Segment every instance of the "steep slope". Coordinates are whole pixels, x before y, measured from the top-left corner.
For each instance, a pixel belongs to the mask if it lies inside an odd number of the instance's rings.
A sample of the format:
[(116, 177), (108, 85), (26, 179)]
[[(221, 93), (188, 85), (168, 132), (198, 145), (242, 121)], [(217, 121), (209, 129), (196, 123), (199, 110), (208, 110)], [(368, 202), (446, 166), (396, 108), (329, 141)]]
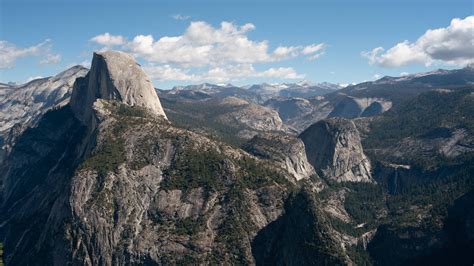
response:
[(379, 115), (388, 110), (392, 107), (392, 103), (386, 100), (377, 98), (358, 98), (342, 95), (341, 100), (337, 102), (332, 111), (327, 117), (335, 117), (354, 118), (362, 116), (374, 116)]
[[(284, 173), (276, 171), (239, 151), (185, 130), (172, 127), (164, 119), (154, 116), (143, 109), (133, 108), (114, 102), (99, 100), (94, 105), (95, 114), (99, 119), (97, 126), (98, 135), (92, 141), (97, 143), (91, 154), (80, 160), (82, 143), (70, 142), (79, 140), (86, 129), (75, 129), (78, 133), (73, 135), (69, 128), (79, 124), (70, 111), (63, 109), (51, 112), (52, 117), (62, 113), (69, 120), (58, 119), (56, 123), (64, 125), (64, 131), (51, 130), (49, 115), (37, 129), (37, 139), (23, 135), (13, 152), (2, 173), (6, 173), (2, 199), (2, 233), (8, 264), (41, 263), (62, 265), (69, 261), (81, 264), (89, 264), (170, 263), (226, 261), (230, 263), (251, 263), (253, 259), (251, 255), (249, 239), (261, 228), (279, 216), (286, 193)], [(46, 133), (51, 136), (47, 147), (41, 148)], [(28, 161), (31, 147), (45, 156), (32, 155)]]
[(274, 131), (283, 132), (287, 132), (291, 130), (284, 125), (277, 112), (269, 108), (238, 97), (230, 96), (222, 98), (214, 96), (198, 100), (194, 100), (172, 97), (163, 93), (161, 98), (166, 112), (170, 120), (177, 125), (201, 133), (208, 135), (216, 136), (220, 139), (229, 143), (239, 145), (261, 132), (270, 132)]
[(81, 66), (75, 66), (52, 77), (33, 80), (23, 85), (7, 86), (0, 87), (0, 139), (5, 139), (14, 125), (19, 125), (22, 130), (16, 130), (15, 135), (17, 135), (29, 126), (34, 126), (38, 120), (47, 110), (63, 106), (68, 103), (71, 93), (74, 81), (78, 78), (86, 75), (87, 69)]
[(244, 145), (244, 149), (253, 155), (280, 163), (282, 168), (288, 171), (293, 176), (295, 181), (298, 181), (304, 179), (311, 179), (317, 190), (321, 190), (323, 186), (321, 180), (319, 180), (313, 167), (308, 161), (303, 142), (299, 139), (295, 137), (283, 135), (266, 133), (267, 134), (260, 134), (254, 137)]
[[(295, 116), (289, 119), (284, 119), (284, 123), (301, 132), (310, 125), (316, 122), (329, 117), (338, 117), (351, 118), (377, 116), (389, 110), (394, 106), (398, 106), (422, 93), (430, 91), (434, 89), (453, 89), (471, 86), (474, 82), (474, 68), (470, 67), (453, 70), (442, 70), (399, 77), (385, 77), (376, 81), (366, 82), (355, 85), (351, 85), (334, 92), (326, 94), (316, 98), (308, 98), (313, 106), (311, 112), (301, 112), (299, 116)], [(276, 110), (285, 110), (276, 105)], [(282, 118), (287, 116), (284, 114), (280, 113)]]
[(246, 104), (238, 98), (232, 97), (224, 98), (220, 104), (230, 106), (239, 106), (238, 110), (219, 115), (217, 119), (219, 121), (226, 124), (232, 124), (236, 122), (245, 126), (248, 129), (241, 130), (237, 135), (243, 138), (252, 138), (256, 133), (254, 132), (283, 131), (287, 131), (282, 122), (282, 121), (277, 112), (271, 109), (252, 103), (247, 102)]
[(468, 66), (462, 69), (448, 70), (441, 70), (398, 77), (384, 77), (376, 81), (366, 82), (344, 88), (340, 92), (356, 98), (383, 98), (397, 105), (402, 102), (420, 94), (436, 88), (444, 88), (464, 86), (472, 84), (474, 81), (474, 68)]
[(455, 158), (467, 153), (474, 151), (474, 89), (467, 87), (454, 89), (434, 90), (422, 94), (393, 109), (371, 123), (368, 136), (364, 141), (364, 148), (375, 157), (399, 164), (419, 165), (425, 167), (435, 166), (437, 162)]
[(340, 245), (334, 240), (329, 223), (320, 207), (318, 200), (311, 191), (303, 190), (292, 197), (285, 205), (285, 214), (265, 228), (259, 232), (252, 244), (254, 246), (253, 251), (257, 265), (340, 265), (349, 264), (350, 260), (344, 257), (344, 253)]
[(328, 179), (340, 182), (347, 181), (353, 181), (372, 182), (370, 162), (363, 152), (359, 133), (352, 121), (341, 118), (332, 118), (315, 123), (299, 135), (304, 143), (307, 155), (309, 161), (320, 175)]
[[(160, 104), (151, 102), (141, 103), (132, 98), (126, 99), (120, 94), (128, 88), (147, 89), (134, 86), (134, 75), (118, 84), (100, 68), (102, 58), (96, 55), (91, 70), (85, 79), (80, 79), (76, 84), (70, 105), (49, 112), (43, 116), (37, 127), (28, 129), (19, 138), (11, 153), (1, 166), (0, 239), (5, 244), (6, 264), (35, 264), (64, 265), (69, 263), (91, 265), (218, 263), (237, 264), (254, 264), (251, 241), (259, 230), (282, 215), (284, 202), (293, 186), (288, 180), (294, 178), (270, 161), (262, 161), (240, 150), (183, 129), (172, 126), (163, 115), (148, 107)], [(100, 75), (118, 88), (102, 82), (96, 87), (92, 84), (85, 97), (75, 90), (83, 90), (86, 79), (93, 82)], [(101, 98), (91, 99), (91, 94)], [(83, 110), (78, 109), (82, 101)]]
[[(130, 56), (114, 52), (95, 55), (91, 70), (85, 78), (79, 78), (75, 84), (72, 103), (46, 112), (32, 128), (18, 130), (16, 142), (0, 167), (0, 241), (3, 245), (6, 265), (126, 265), (135, 264), (160, 265), (179, 264), (309, 265), (346, 264), (367, 265), (471, 263), (474, 178), (472, 139), (473, 132), (472, 87), (452, 87), (423, 93), (382, 113), (384, 106), (376, 94), (357, 97), (338, 94), (338, 100), (349, 97), (361, 108), (359, 116), (378, 116), (358, 119), (330, 118), (311, 125), (297, 138), (272, 126), (279, 125), (277, 112), (246, 99), (222, 94), (221, 89), (206, 85), (194, 93), (184, 90), (158, 98), (146, 77)], [(303, 117), (321, 120), (331, 113), (333, 103), (328, 95), (306, 99), (276, 99), (266, 102), (282, 110), (296, 106)], [(211, 132), (226, 132), (234, 137), (244, 131), (257, 134), (240, 148), (216, 140)], [(294, 123), (300, 116), (286, 111), (285, 122)], [(166, 115), (158, 109), (161, 98), (165, 103)], [(315, 105), (322, 108), (316, 114)]]
[(363, 142), (364, 148), (375, 166), (374, 175), (378, 182), (386, 187), (388, 194), (386, 198), (388, 210), (388, 217), (381, 225), (368, 247), (369, 253), (377, 265), (424, 265), (428, 264), (443, 265), (447, 264), (460, 265), (472, 263), (471, 253), (467, 251), (472, 245), (468, 224), (472, 218), (469, 207), (474, 204), (472, 194), (474, 187), (474, 176), (473, 121), (473, 89), (468, 87), (458, 87), (444, 90), (437, 89), (423, 93), (395, 107), (370, 123), (370, 128)]
[(303, 98), (273, 98), (267, 101), (266, 101), (264, 105), (272, 108), (277, 111), (284, 122), (290, 121), (295, 118), (299, 117), (303, 117), (304, 115), (308, 114), (314, 110), (314, 106), (310, 100)]
[(131, 55), (116, 51), (109, 51), (101, 53), (94, 53), (91, 70), (86, 77), (78, 79), (74, 86), (74, 90), (71, 97), (71, 106), (79, 120), (83, 121), (87, 124), (92, 118), (92, 105), (97, 98), (118, 100), (128, 105), (142, 107), (148, 109), (153, 113), (160, 116), (166, 117), (155, 90), (150, 80)]

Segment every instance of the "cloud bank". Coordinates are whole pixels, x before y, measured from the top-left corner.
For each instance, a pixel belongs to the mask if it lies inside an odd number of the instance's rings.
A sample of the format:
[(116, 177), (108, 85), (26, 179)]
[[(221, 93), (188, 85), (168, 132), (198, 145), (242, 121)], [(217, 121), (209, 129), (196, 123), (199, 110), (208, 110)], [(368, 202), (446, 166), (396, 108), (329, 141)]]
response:
[(362, 52), (362, 56), (366, 57), (370, 64), (391, 68), (399, 67), (411, 64), (423, 64), (428, 66), (438, 62), (461, 66), (463, 66), (474, 62), (474, 16), (469, 16), (463, 19), (457, 18), (453, 19), (448, 27), (428, 30), (414, 42), (404, 41), (399, 43), (386, 51), (383, 47), (379, 47), (367, 52)]
[(166, 36), (156, 39), (151, 35), (137, 35), (127, 42), (125, 37), (106, 33), (93, 37), (91, 41), (108, 48), (120, 49), (132, 52), (135, 56), (147, 61), (146, 69), (155, 80), (208, 80), (222, 82), (251, 77), (268, 77), (286, 79), (298, 79), (305, 76), (297, 73), (293, 68), (275, 67), (260, 71), (255, 71), (254, 64), (273, 63), (298, 57), (303, 57), (308, 60), (314, 60), (322, 55), (326, 47), (325, 43), (316, 43), (308, 45), (284, 46), (278, 46), (271, 50), (268, 41), (256, 41), (249, 38), (248, 33), (256, 29), (255, 25), (250, 23), (239, 25), (229, 22), (222, 22), (218, 28), (202, 21), (191, 22), (182, 35), (176, 36)]

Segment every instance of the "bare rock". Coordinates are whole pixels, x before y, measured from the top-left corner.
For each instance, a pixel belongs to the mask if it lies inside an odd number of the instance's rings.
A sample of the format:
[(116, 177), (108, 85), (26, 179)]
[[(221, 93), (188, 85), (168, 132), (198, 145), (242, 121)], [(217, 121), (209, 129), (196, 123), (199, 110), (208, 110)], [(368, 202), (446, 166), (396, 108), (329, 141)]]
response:
[(371, 169), (371, 165), (362, 148), (360, 136), (354, 124), (351, 120), (340, 118), (332, 118), (315, 123), (298, 136), (304, 141), (307, 156), (309, 161), (321, 176), (340, 182), (348, 181), (357, 182), (372, 182)]
[(70, 102), (76, 116), (80, 120), (88, 124), (93, 114), (92, 107), (96, 99), (111, 99), (116, 100), (131, 106), (139, 106), (147, 109), (152, 113), (166, 118), (165, 114), (155, 90), (149, 78), (131, 55), (122, 52), (114, 51), (109, 51), (101, 53), (94, 53), (91, 69), (85, 78), (77, 79), (73, 90)]

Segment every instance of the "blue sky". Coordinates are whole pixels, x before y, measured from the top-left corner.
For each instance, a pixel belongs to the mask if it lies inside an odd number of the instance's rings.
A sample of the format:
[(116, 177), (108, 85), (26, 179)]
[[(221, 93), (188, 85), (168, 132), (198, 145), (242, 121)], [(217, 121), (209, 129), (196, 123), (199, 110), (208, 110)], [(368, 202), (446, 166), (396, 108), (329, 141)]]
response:
[[(53, 75), (75, 64), (87, 64), (91, 59), (93, 50), (117, 49), (132, 52), (145, 68), (157, 87), (170, 88), (175, 85), (199, 83), (203, 82), (243, 84), (266, 82), (293, 82), (305, 79), (313, 82), (356, 83), (387, 75), (398, 76), (402, 73), (422, 72), (440, 68), (458, 68), (473, 61), (473, 0), (463, 0), (339, 1), (161, 1), (111, 1), (106, 0), (80, 1), (1, 0), (0, 7), (0, 81), (23, 82), (33, 77)], [(440, 29), (434, 34), (425, 34), (428, 29)]]

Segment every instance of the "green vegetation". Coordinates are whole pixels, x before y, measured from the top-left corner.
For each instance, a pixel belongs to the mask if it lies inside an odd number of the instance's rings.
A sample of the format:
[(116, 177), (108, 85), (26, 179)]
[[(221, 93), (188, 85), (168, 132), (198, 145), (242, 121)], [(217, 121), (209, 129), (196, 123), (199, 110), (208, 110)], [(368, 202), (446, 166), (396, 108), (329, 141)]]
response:
[(205, 227), (205, 223), (208, 217), (206, 215), (202, 215), (195, 219), (191, 217), (190, 217), (176, 221), (175, 228), (175, 233), (179, 235), (184, 235), (191, 236), (202, 231)]
[(330, 216), (328, 216), (328, 221), (332, 227), (333, 228), (337, 231), (354, 237), (358, 237), (362, 235), (362, 234), (366, 232), (366, 229), (362, 227), (360, 228), (356, 228), (356, 225), (352, 223), (347, 223), (337, 218)]
[(162, 98), (161, 101), (166, 111), (168, 117), (176, 126), (190, 130), (195, 130), (207, 133), (211, 137), (225, 142), (234, 146), (239, 146), (245, 142), (245, 140), (235, 135), (240, 130), (246, 128), (246, 126), (239, 123), (229, 124), (231, 123), (224, 123), (218, 120), (219, 116), (225, 113), (229, 113), (238, 110), (238, 107), (219, 104), (219, 102), (215, 100), (208, 100), (204, 103), (197, 101), (190, 102), (167, 99)]
[(275, 183), (282, 184), (290, 184), (287, 180), (283, 175), (283, 174), (274, 169), (271, 168), (263, 162), (259, 162), (253, 158), (244, 156), (239, 161), (238, 159), (237, 164), (240, 168), (242, 175), (239, 181), (243, 187), (252, 189), (256, 189), (261, 187)]
[[(470, 88), (463, 89), (459, 88), (448, 92), (431, 91), (422, 94), (388, 111), (372, 123), (370, 132), (367, 138), (363, 141), (363, 145), (369, 156), (380, 160), (391, 161), (395, 163), (408, 164), (421, 169), (436, 169), (441, 164), (448, 159), (434, 148), (430, 151), (422, 152), (414, 143), (413, 147), (408, 146), (403, 156), (393, 157), (390, 153), (384, 154), (372, 154), (378, 150), (396, 146), (401, 144), (403, 140), (409, 138), (413, 140), (425, 140), (449, 138), (456, 129), (463, 129), (470, 135), (474, 134), (474, 89)], [(426, 143), (426, 145), (434, 145), (432, 144)]]
[(382, 187), (376, 184), (351, 182), (346, 184), (346, 186), (349, 190), (346, 195), (344, 206), (346, 210), (356, 222), (358, 224), (366, 223), (366, 228), (371, 228), (376, 227), (378, 221), (381, 213), (385, 206), (384, 197), (384, 193)]
[(388, 111), (378, 120), (372, 123), (370, 133), (368, 137), (364, 142), (364, 146), (370, 149), (393, 144), (407, 137), (416, 137), (425, 135), (436, 129), (449, 128), (465, 128), (470, 134), (474, 134), (474, 98), (471, 94), (474, 89), (468, 89), (459, 89), (448, 92), (437, 92), (433, 91), (424, 93)]
[(125, 155), (123, 139), (111, 136), (108, 136), (98, 150), (83, 162), (81, 166), (82, 169), (91, 169), (96, 170), (99, 176), (106, 176), (108, 172), (114, 171), (121, 163), (125, 162)]
[(355, 265), (362, 266), (369, 266), (374, 264), (374, 263), (368, 252), (364, 249), (363, 244), (359, 243), (356, 245), (347, 247), (347, 251), (348, 255), (354, 263)]
[[(187, 191), (194, 188), (203, 187), (207, 193), (211, 191), (220, 191), (224, 190), (229, 182), (236, 182), (240, 187), (254, 189), (275, 183), (286, 184), (287, 180), (281, 173), (260, 162), (253, 158), (245, 156), (238, 160), (235, 160), (224, 155), (211, 148), (207, 150), (198, 151), (189, 147), (183, 149), (177, 153), (170, 168), (164, 171), (164, 179), (161, 184), (162, 188), (167, 190), (176, 189)], [(234, 167), (238, 167), (239, 170), (234, 180), (229, 179), (236, 174), (229, 171)]]
[(225, 157), (216, 151), (212, 149), (201, 151), (197, 151), (190, 148), (184, 148), (181, 153), (176, 155), (171, 167), (163, 172), (164, 178), (161, 184), (161, 188), (166, 190), (179, 189), (186, 191), (194, 188), (203, 187), (206, 192), (213, 191), (221, 191), (224, 187), (224, 178), (226, 175), (226, 164)]
[(226, 216), (230, 218), (224, 222), (219, 229), (219, 233), (216, 238), (216, 242), (224, 244), (227, 250), (218, 252), (224, 254), (214, 254), (217, 258), (221, 257), (225, 254), (230, 255), (229, 262), (233, 265), (237, 264), (240, 265), (247, 265), (252, 262), (245, 257), (246, 239), (241, 236), (249, 235), (255, 226), (249, 216), (249, 209), (248, 202), (244, 193), (244, 189), (241, 185), (237, 184), (232, 186), (226, 195), (225, 201), (226, 201), (229, 207)]
[(148, 114), (146, 110), (140, 107), (136, 106), (131, 106), (124, 104), (118, 104), (118, 106), (115, 111), (114, 114), (121, 117), (141, 117), (143, 118), (148, 117)]
[(3, 245), (0, 241), (0, 266), (4, 266), (3, 259)]
[(440, 170), (438, 177), (434, 177), (428, 182), (413, 184), (402, 193), (388, 197), (387, 204), (391, 217), (391, 223), (397, 225), (410, 224), (411, 222), (419, 220), (419, 211), (416, 209), (423, 209), (428, 211), (428, 215), (422, 221), (422, 226), (427, 229), (434, 230), (440, 230), (440, 222), (447, 214), (448, 209), (453, 203), (457, 199), (468, 192), (474, 189), (474, 154), (471, 154), (463, 163), (454, 167), (448, 167), (444, 170)]
[[(134, 107), (116, 102), (111, 102), (109, 107), (117, 120), (112, 126), (112, 130), (108, 132), (98, 150), (97, 150), (88, 158), (81, 165), (80, 169), (91, 169), (96, 170), (99, 176), (104, 176), (109, 172), (115, 171), (118, 166), (126, 161), (125, 154), (125, 142), (122, 136), (128, 129), (143, 122), (148, 116), (146, 110), (140, 107)], [(140, 156), (138, 156), (137, 161), (132, 162), (132, 169), (138, 169), (148, 163), (147, 159)], [(150, 148), (148, 145), (145, 150)]]
[[(232, 264), (248, 264), (246, 253), (246, 241), (241, 236), (248, 235), (255, 229), (249, 214), (249, 207), (245, 192), (246, 188), (254, 189), (273, 184), (287, 182), (283, 175), (261, 162), (249, 157), (245, 156), (240, 159), (233, 159), (211, 148), (204, 150), (195, 150), (190, 147), (185, 147), (177, 152), (170, 168), (164, 171), (164, 178), (160, 187), (167, 190), (178, 189), (185, 191), (195, 188), (202, 187), (207, 195), (211, 192), (222, 192), (226, 196), (223, 200), (227, 208), (226, 220), (219, 229), (216, 241), (224, 247), (209, 255), (207, 259), (211, 261), (220, 262), (225, 261)], [(182, 235), (193, 235), (202, 230), (206, 217), (201, 217), (197, 219), (188, 218), (176, 222), (176, 233)], [(159, 214), (154, 216), (158, 220), (162, 220)], [(238, 169), (237, 171), (231, 169)]]

